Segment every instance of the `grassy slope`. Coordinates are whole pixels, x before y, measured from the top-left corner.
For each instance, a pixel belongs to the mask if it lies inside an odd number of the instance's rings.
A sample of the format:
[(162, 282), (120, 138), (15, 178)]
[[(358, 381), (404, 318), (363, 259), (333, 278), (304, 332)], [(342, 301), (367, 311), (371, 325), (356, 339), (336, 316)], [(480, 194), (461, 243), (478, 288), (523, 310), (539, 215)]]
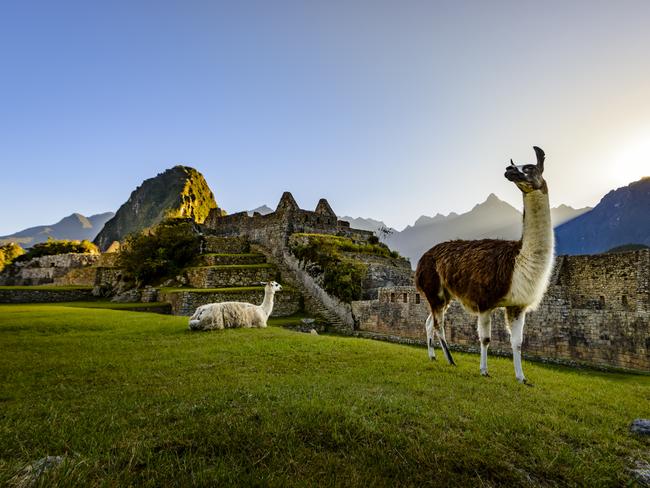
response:
[(427, 360), (424, 349), (359, 339), (301, 334), (277, 328), (196, 333), (186, 332), (187, 318), (108, 310), (71, 308), (55, 305), (0, 305), (0, 486), (31, 461), (47, 455), (68, 454), (72, 462), (47, 474), (46, 484), (186, 486), (190, 484), (293, 485), (441, 485), (445, 486), (546, 485), (620, 486), (630, 479), (626, 470), (635, 459), (648, 458), (649, 441), (630, 436), (627, 428), (632, 418), (649, 416), (650, 377), (612, 374), (527, 363), (524, 370), (537, 387), (529, 388), (515, 383), (510, 359), (490, 358), (492, 379), (478, 376), (478, 356), (457, 354), (458, 368)]

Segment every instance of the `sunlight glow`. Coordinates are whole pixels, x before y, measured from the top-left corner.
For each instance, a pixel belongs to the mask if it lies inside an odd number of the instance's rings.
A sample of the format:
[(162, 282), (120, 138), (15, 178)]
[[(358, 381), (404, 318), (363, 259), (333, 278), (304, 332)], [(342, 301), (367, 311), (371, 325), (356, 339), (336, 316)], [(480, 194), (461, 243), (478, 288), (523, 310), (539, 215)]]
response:
[(612, 176), (615, 181), (625, 184), (638, 180), (645, 176), (650, 176), (650, 130), (645, 132), (642, 136), (630, 140), (629, 143), (624, 145), (621, 152), (617, 156), (611, 171)]

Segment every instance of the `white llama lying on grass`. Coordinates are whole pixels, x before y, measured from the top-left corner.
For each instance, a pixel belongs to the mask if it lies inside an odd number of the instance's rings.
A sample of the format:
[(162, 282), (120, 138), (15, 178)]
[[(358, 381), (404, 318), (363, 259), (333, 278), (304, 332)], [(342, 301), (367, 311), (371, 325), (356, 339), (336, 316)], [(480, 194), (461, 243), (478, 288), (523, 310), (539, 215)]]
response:
[(244, 302), (227, 302), (206, 304), (197, 308), (195, 312), (189, 320), (189, 330), (207, 330), (231, 328), (262, 328), (267, 327), (267, 319), (271, 314), (274, 303), (274, 294), (278, 291), (282, 291), (282, 286), (274, 281), (268, 283), (264, 282), (265, 288), (264, 300), (261, 305), (256, 305)]

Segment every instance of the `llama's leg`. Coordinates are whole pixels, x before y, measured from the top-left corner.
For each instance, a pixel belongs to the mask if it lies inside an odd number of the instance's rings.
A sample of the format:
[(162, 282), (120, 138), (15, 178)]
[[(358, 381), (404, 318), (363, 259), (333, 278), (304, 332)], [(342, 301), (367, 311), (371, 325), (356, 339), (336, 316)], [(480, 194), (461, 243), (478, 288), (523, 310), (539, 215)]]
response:
[(523, 372), (521, 361), (521, 350), (523, 339), (523, 331), (525, 320), (525, 311), (519, 308), (507, 308), (507, 316), (510, 327), (511, 341), (515, 374), (518, 381), (527, 385), (527, 382)]
[(480, 373), (484, 376), (488, 376), (487, 356), (491, 335), (491, 312), (479, 314), (477, 327), (481, 350), (480, 367)]
[(444, 308), (435, 313), (434, 314), (434, 324), (438, 326), (437, 332), (441, 347), (449, 364), (455, 366), (456, 364), (452, 356), (447, 343), (446, 339), (444, 323)]
[(433, 315), (430, 313), (426, 320), (425, 325), (426, 332), (427, 336), (427, 343), (428, 353), (430, 360), (436, 360), (436, 356), (433, 339), (434, 338)]

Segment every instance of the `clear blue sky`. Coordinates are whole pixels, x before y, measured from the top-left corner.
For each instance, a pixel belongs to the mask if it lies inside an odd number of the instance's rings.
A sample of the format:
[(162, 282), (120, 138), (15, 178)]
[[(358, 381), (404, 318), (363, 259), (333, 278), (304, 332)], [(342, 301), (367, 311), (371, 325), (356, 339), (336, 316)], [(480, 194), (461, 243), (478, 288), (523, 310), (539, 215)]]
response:
[(380, 218), (399, 229), (423, 214), (467, 210), (492, 192), (521, 207), (519, 191), (502, 177), (507, 159), (532, 160), (532, 144), (547, 150), (547, 175), (553, 204), (592, 205), (608, 191), (650, 172), (650, 1), (330, 1), (140, 1), (21, 1), (0, 3), (0, 236), (32, 225), (52, 223), (75, 211), (86, 215), (117, 209), (141, 181), (181, 162), (204, 173), (220, 205), (231, 212), (267, 204), (274, 207), (284, 189), (292, 191), (301, 206), (311, 209), (320, 197), (327, 197), (337, 214)]

